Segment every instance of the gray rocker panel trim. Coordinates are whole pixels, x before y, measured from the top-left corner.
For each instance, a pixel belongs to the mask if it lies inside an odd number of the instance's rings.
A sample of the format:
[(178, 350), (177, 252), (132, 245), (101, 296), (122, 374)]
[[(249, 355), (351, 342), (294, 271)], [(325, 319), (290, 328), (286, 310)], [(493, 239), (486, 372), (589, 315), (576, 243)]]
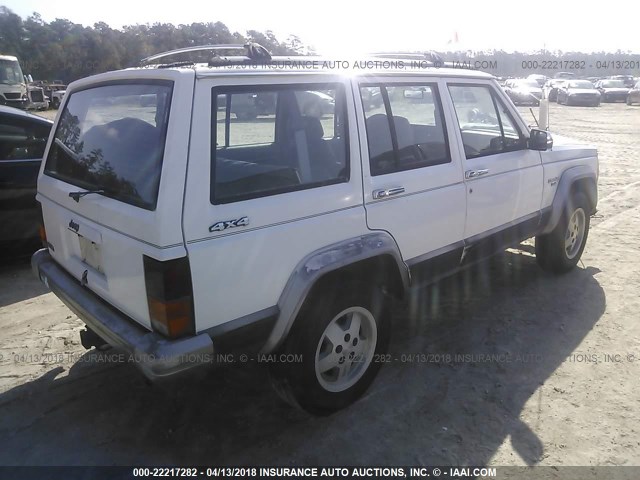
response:
[(323, 248), (311, 253), (300, 262), (290, 277), (278, 301), (279, 315), (266, 343), (261, 350), (266, 353), (275, 350), (282, 342), (288, 333), (301, 307), (314, 284), (322, 276), (327, 273), (363, 260), (384, 255), (391, 255), (397, 263), (405, 290), (409, 288), (410, 278), (408, 269), (402, 258), (396, 243), (388, 232), (376, 232), (340, 242)]
[(569, 197), (572, 185), (577, 181), (585, 179), (589, 179), (588, 186), (585, 193), (593, 206), (593, 211), (588, 214), (594, 213), (598, 200), (596, 178), (594, 173), (587, 165), (580, 165), (567, 169), (562, 173), (551, 207), (551, 213), (548, 222), (541, 233), (544, 234), (550, 233), (556, 226), (560, 220), (567, 201)]

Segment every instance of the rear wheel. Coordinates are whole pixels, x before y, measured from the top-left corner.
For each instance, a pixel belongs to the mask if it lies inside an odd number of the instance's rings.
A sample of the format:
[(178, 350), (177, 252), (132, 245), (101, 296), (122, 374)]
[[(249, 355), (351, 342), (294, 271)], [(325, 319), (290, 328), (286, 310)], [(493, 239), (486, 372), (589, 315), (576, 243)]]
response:
[(574, 268), (581, 256), (586, 244), (590, 224), (589, 203), (585, 195), (578, 191), (571, 198), (557, 226), (550, 233), (536, 237), (535, 247), (538, 264), (545, 270), (555, 273), (565, 273)]
[(272, 382), (279, 395), (287, 402), (314, 414), (324, 415), (343, 408), (357, 400), (367, 389), (375, 377), (382, 363), (375, 361), (375, 356), (386, 352), (389, 339), (389, 302), (381, 290), (358, 284), (351, 284), (338, 287), (332, 292), (314, 297), (305, 303), (282, 349), (280, 358), (293, 361), (273, 365), (271, 369)]

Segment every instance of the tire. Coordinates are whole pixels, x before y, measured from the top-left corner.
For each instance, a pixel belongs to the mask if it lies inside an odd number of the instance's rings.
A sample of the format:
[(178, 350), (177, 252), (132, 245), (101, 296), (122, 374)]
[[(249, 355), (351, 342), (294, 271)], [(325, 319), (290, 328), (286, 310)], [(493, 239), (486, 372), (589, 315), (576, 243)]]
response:
[[(279, 353), (299, 360), (285, 363), (272, 363), (270, 372), (273, 386), (278, 394), (288, 403), (316, 415), (326, 415), (346, 407), (358, 399), (367, 389), (374, 379), (381, 365), (375, 356), (384, 354), (387, 350), (390, 332), (389, 315), (389, 301), (379, 289), (360, 284), (334, 285), (331, 291), (326, 291), (306, 301)], [(353, 334), (356, 328), (355, 321), (359, 322), (357, 338)], [(344, 365), (343, 376), (340, 380), (341, 369), (340, 365)]]
[(580, 192), (576, 192), (570, 199), (557, 226), (550, 233), (537, 236), (535, 243), (536, 259), (542, 269), (557, 274), (565, 273), (574, 268), (579, 261), (585, 247), (588, 235), (590, 222), (590, 207), (586, 196)]
[(628, 96), (626, 100), (626, 104), (629, 106), (633, 105), (632, 104), (632, 102), (630, 96)]

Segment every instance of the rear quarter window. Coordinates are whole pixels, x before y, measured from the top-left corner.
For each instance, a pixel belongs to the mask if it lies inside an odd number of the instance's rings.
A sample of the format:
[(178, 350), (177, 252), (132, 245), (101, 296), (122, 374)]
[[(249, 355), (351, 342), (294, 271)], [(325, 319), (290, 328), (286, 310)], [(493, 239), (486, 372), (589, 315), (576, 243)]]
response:
[(47, 159), (44, 173), (55, 178), (88, 190), (101, 190), (105, 196), (152, 211), (156, 207), (173, 83), (166, 81), (104, 84), (74, 92), (70, 96), (64, 107)]

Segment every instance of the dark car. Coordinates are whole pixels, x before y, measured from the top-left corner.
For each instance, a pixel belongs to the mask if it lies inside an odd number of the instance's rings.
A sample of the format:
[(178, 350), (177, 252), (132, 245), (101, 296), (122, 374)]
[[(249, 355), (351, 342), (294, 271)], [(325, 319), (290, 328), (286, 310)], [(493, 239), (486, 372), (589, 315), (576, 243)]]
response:
[(631, 105), (635, 103), (640, 103), (640, 81), (638, 81), (635, 85), (628, 93), (626, 101), (627, 105)]
[(568, 80), (562, 79), (550, 79), (545, 85), (544, 90), (546, 93), (546, 97), (550, 102), (557, 101), (557, 95), (558, 89)]
[(10, 107), (0, 106), (0, 248), (4, 251), (21, 249), (32, 245), (37, 246), (41, 221), (40, 207), (35, 198), (37, 177), (47, 141), (53, 122), (44, 118)]
[(609, 77), (614, 80), (620, 80), (623, 82), (624, 86), (629, 88), (633, 88), (635, 83), (634, 78), (632, 75), (616, 75), (616, 76)]
[(626, 101), (629, 90), (629, 88), (625, 86), (622, 80), (605, 79), (597, 82), (595, 86), (601, 94), (601, 100), (604, 102), (621, 102)]
[(569, 80), (560, 85), (557, 91), (557, 104), (573, 105), (600, 106), (600, 93), (589, 80)]

